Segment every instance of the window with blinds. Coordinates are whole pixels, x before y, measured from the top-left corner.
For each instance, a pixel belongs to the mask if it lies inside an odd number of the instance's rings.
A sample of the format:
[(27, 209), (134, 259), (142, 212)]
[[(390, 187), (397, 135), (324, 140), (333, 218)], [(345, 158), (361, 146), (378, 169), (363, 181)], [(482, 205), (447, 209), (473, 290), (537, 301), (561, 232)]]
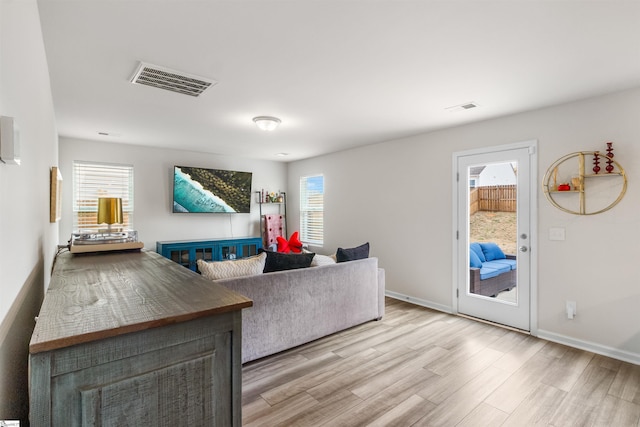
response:
[(94, 231), (100, 227), (104, 228), (105, 224), (97, 224), (97, 209), (99, 197), (116, 197), (122, 199), (124, 223), (120, 226), (125, 229), (133, 229), (134, 200), (133, 193), (133, 166), (125, 165), (74, 161), (73, 168), (73, 204), (74, 230), (87, 232)]
[(324, 179), (323, 175), (313, 175), (315, 176), (300, 177), (300, 239), (305, 243), (318, 246), (323, 245), (323, 236), (324, 186)]

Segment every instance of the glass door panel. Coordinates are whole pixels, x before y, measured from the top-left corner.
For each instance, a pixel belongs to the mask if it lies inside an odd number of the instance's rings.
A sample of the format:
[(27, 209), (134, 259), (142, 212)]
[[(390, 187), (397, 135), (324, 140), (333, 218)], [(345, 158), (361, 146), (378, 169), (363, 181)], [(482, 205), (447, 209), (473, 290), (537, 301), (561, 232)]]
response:
[(223, 261), (224, 260), (232, 260), (237, 258), (237, 246), (235, 245), (226, 245), (221, 247), (221, 252)]
[(170, 259), (175, 262), (180, 264), (188, 268), (190, 267), (190, 256), (188, 248), (187, 250), (172, 250), (170, 253)]
[(246, 245), (242, 245), (242, 256), (244, 257), (248, 257), (252, 256), (257, 255), (257, 245), (255, 244), (250, 244)]

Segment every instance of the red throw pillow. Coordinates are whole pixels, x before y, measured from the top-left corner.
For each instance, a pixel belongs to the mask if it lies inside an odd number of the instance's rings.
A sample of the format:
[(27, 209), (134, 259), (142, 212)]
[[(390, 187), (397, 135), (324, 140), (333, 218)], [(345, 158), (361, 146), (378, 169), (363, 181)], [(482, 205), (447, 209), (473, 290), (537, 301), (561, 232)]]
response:
[(295, 253), (299, 253), (302, 252), (302, 243), (299, 239), (299, 233), (300, 232), (296, 231), (291, 236), (288, 243), (290, 250)]
[(281, 253), (289, 253), (290, 251), (289, 244), (287, 240), (286, 240), (281, 236), (277, 236), (276, 241), (277, 239), (277, 251)]
[(285, 240), (283, 237), (279, 236), (276, 238), (278, 247), (277, 246), (277, 251), (283, 253), (290, 253), (288, 252), (301, 253), (302, 251), (302, 243), (299, 239), (299, 232), (295, 231), (290, 237), (289, 241)]

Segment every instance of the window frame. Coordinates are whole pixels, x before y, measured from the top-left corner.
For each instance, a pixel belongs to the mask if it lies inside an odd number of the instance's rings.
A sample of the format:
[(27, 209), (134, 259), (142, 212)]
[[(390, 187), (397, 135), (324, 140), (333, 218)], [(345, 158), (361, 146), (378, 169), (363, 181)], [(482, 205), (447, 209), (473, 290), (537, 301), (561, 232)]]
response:
[(104, 227), (97, 223), (97, 202), (99, 197), (118, 197), (122, 199), (124, 222), (117, 228), (128, 229), (133, 229), (134, 207), (134, 165), (74, 160), (72, 175), (72, 202), (73, 228), (74, 232), (98, 232)]
[[(300, 199), (300, 206), (299, 204), (300, 214), (299, 222), (300, 228), (300, 240), (305, 243), (313, 246), (322, 247), (324, 243), (324, 194), (325, 180), (323, 174), (312, 174), (314, 175), (301, 176), (299, 181)], [(310, 200), (309, 195), (309, 183), (311, 179), (317, 179), (321, 177), (321, 192), (316, 192), (314, 200)], [(311, 214), (315, 218), (309, 218)]]

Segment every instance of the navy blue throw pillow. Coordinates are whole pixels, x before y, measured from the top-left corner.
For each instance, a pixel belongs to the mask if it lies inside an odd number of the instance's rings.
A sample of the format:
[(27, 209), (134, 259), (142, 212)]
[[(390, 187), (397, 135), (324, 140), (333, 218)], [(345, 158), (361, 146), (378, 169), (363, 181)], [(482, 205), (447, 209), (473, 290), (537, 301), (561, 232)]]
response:
[(287, 254), (283, 253), (260, 250), (260, 252), (264, 251), (267, 255), (263, 272), (264, 273), (294, 269), (305, 268), (310, 266), (315, 253)]
[(344, 249), (342, 248), (338, 248), (336, 254), (336, 259), (338, 263), (368, 258), (369, 256), (369, 242), (368, 242), (357, 247)]

